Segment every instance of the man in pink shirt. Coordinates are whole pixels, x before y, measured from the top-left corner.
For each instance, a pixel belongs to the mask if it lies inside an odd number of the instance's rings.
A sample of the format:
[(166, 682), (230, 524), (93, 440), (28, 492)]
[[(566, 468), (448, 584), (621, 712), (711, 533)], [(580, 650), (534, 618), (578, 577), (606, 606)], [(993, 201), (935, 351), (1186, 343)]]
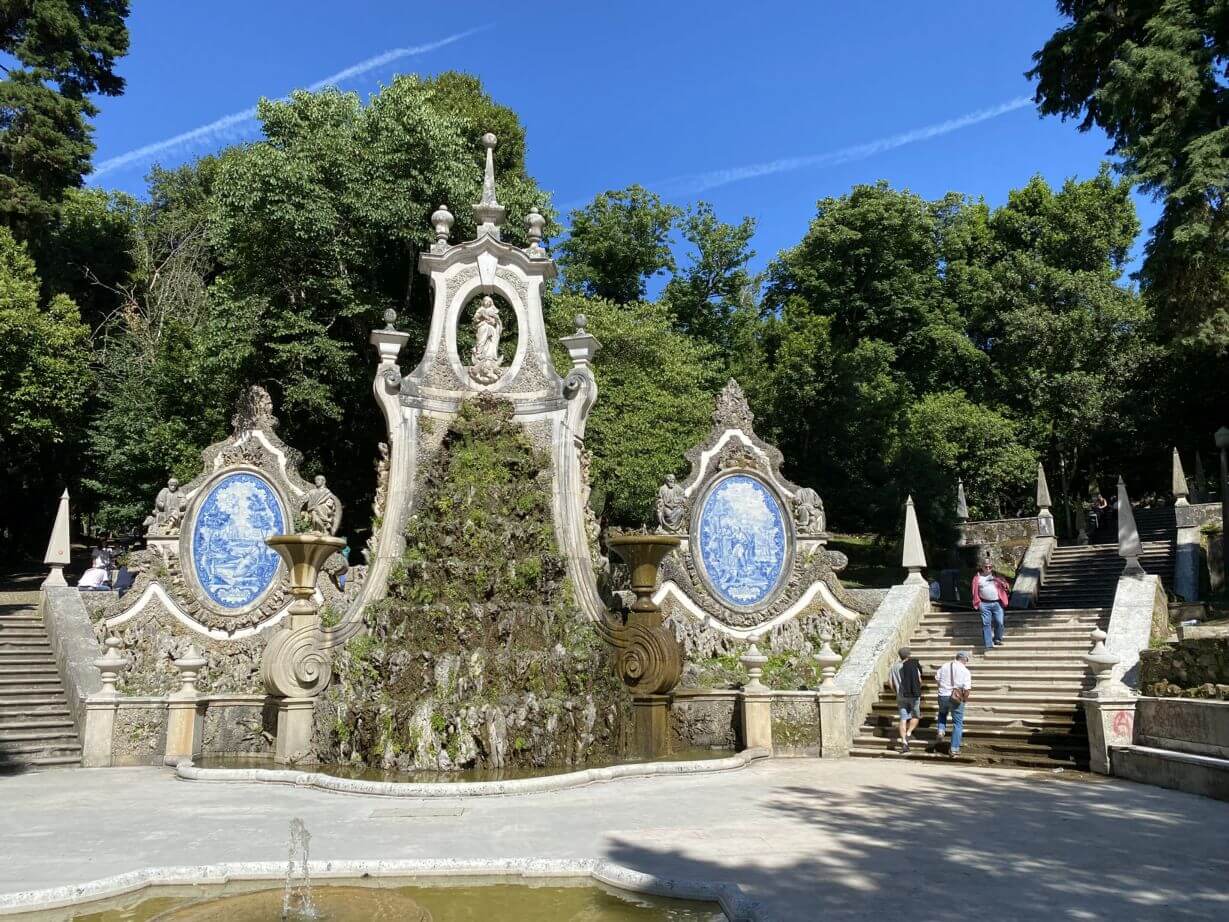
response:
[(1004, 614), (1009, 598), (1009, 586), (1004, 578), (994, 573), (991, 561), (987, 558), (982, 561), (977, 574), (973, 576), (971, 593), (974, 609), (980, 613), (983, 630), (983, 642), (986, 649), (1003, 644)]

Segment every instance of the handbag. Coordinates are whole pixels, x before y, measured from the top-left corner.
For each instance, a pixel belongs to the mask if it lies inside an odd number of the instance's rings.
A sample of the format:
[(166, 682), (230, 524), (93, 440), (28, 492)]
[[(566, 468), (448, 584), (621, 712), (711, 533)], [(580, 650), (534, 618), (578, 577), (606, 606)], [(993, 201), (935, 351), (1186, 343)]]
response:
[(962, 704), (968, 701), (971, 693), (971, 689), (955, 687), (954, 663), (948, 665), (950, 677), (953, 685), (951, 696), (952, 702)]

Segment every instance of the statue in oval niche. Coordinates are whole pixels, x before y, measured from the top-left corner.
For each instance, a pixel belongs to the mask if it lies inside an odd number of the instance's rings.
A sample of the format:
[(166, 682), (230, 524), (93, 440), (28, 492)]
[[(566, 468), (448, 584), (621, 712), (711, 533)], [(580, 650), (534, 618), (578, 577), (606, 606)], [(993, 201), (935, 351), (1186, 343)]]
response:
[(503, 358), (499, 350), (499, 343), (503, 327), (501, 316), (493, 298), (489, 295), (484, 295), (474, 313), (472, 323), (475, 335), (475, 344), (471, 352), (471, 365), (469, 372), (474, 380), (482, 384), (492, 384), (500, 378), (503, 372), (502, 366)]

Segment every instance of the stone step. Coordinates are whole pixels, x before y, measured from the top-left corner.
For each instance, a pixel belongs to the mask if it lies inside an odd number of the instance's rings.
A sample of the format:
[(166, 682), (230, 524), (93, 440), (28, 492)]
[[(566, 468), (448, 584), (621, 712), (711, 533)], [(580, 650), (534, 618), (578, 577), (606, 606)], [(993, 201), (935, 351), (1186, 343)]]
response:
[(0, 653), (0, 672), (7, 672), (14, 669), (31, 666), (56, 668), (56, 659), (49, 654), (40, 656), (15, 654), (7, 656)]
[(4, 684), (0, 680), (0, 699), (19, 697), (30, 695), (49, 695), (53, 692), (63, 696), (64, 686), (60, 684), (59, 675), (53, 679), (40, 681), (36, 679), (32, 679)]
[(6, 716), (0, 715), (0, 733), (11, 730), (28, 730), (41, 729), (58, 730), (66, 728), (72, 729), (76, 726), (69, 717), (67, 709), (63, 709), (62, 714), (43, 714), (37, 713), (31, 714), (25, 713), (15, 716)]
[[(969, 726), (974, 724), (987, 726), (996, 725), (998, 721), (1007, 725), (1021, 721), (1025, 726), (1054, 725), (1066, 726), (1083, 722), (1083, 711), (1072, 706), (1059, 703), (1051, 707), (1042, 707), (1028, 703), (1012, 703), (1007, 698), (1001, 703), (987, 703), (976, 697), (965, 705), (965, 725)], [(894, 703), (879, 701), (873, 705), (869, 719), (897, 721), (899, 713)], [(937, 720), (938, 706), (932, 703), (921, 707), (922, 725), (932, 724)]]
[(0, 747), (6, 747), (10, 743), (42, 742), (50, 746), (61, 748), (66, 745), (77, 746), (77, 732), (71, 725), (66, 729), (41, 728), (37, 729), (15, 729), (0, 727)]
[(976, 648), (972, 653), (979, 662), (983, 657), (987, 662), (1017, 656), (1034, 661), (1055, 656), (1067, 657), (1077, 655), (1074, 651), (1092, 646), (1088, 637), (1066, 641), (1047, 641), (1032, 639), (1023, 639), (1008, 633), (1002, 645), (982, 650), (982, 637), (964, 639), (962, 644), (957, 638), (912, 638), (909, 645), (914, 656), (921, 658), (925, 656), (953, 656), (956, 651), (965, 649), (971, 644)]
[(50, 640), (44, 640), (22, 639), (15, 638), (10, 640), (0, 636), (0, 651), (6, 650), (15, 651), (44, 652), (50, 650)]
[[(1026, 727), (982, 727), (972, 726), (966, 721), (962, 739), (962, 749), (965, 739), (971, 744), (987, 748), (1001, 747), (1012, 748), (1026, 746), (1076, 750), (1082, 748), (1087, 751), (1087, 738), (1084, 726), (1060, 727), (1054, 729)], [(885, 721), (881, 725), (863, 725), (854, 741), (854, 745), (865, 745), (874, 740), (895, 740), (899, 738), (899, 721)], [(933, 726), (918, 726), (911, 739), (923, 745), (938, 742), (937, 731)]]
[[(79, 762), (81, 755), (81, 748), (78, 743), (66, 741), (55, 741), (51, 743), (24, 741), (0, 742), (0, 767), (11, 761), (27, 764), (45, 759), (74, 759)], [(67, 764), (65, 761), (57, 764)]]
[(8, 622), (0, 623), (0, 637), (7, 638), (27, 637), (46, 638), (48, 633), (42, 624), (15, 624)]
[(55, 666), (22, 666), (17, 669), (6, 669), (0, 673), (0, 686), (11, 685), (33, 684), (33, 682), (54, 682), (59, 685), (60, 677), (59, 672), (55, 671)]
[(74, 755), (65, 755), (38, 757), (28, 757), (16, 760), (10, 765), (0, 765), (0, 775), (17, 771), (39, 771), (66, 768), (81, 767), (81, 757), (79, 753)]
[(1229, 759), (1145, 746), (1112, 747), (1110, 756), (1114, 775), (1138, 782), (1156, 785), (1229, 802)]
[(22, 708), (41, 707), (45, 704), (52, 704), (56, 707), (65, 707), (63, 691), (54, 696), (44, 692), (38, 693), (27, 692), (23, 695), (11, 695), (0, 696), (0, 714), (10, 714), (15, 712), (20, 712)]
[[(885, 746), (855, 747), (850, 748), (850, 756), (860, 758), (892, 758), (911, 761), (971, 765), (986, 764), (1025, 769), (1052, 769), (1058, 765), (1054, 760), (1024, 752), (1011, 756), (1005, 756), (999, 753), (978, 753), (973, 756), (974, 746), (954, 757), (939, 751), (928, 751), (920, 747), (914, 747), (906, 754)], [(1069, 759), (1062, 767), (1075, 769), (1083, 766), (1079, 763)]]

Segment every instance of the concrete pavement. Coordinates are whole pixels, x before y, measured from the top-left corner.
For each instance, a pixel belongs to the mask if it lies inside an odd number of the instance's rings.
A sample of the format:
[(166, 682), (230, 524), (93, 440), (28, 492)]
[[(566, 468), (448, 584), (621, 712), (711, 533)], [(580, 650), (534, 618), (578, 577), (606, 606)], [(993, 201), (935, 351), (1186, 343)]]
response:
[(254, 784), (203, 784), (176, 780), (170, 769), (146, 768), (55, 771), (0, 779), (0, 893), (78, 883), (150, 866), (285, 860), (289, 819), (301, 817), (312, 834), (312, 860), (392, 858), (596, 858), (667, 877), (735, 882), (780, 920), (876, 919), (904, 912), (911, 920), (957, 918), (1134, 920), (1226, 917), (1229, 908), (1229, 803), (1126, 782), (959, 766), (911, 764), (887, 760), (774, 760), (724, 775), (625, 780), (562, 792), (456, 801), (404, 801)]

